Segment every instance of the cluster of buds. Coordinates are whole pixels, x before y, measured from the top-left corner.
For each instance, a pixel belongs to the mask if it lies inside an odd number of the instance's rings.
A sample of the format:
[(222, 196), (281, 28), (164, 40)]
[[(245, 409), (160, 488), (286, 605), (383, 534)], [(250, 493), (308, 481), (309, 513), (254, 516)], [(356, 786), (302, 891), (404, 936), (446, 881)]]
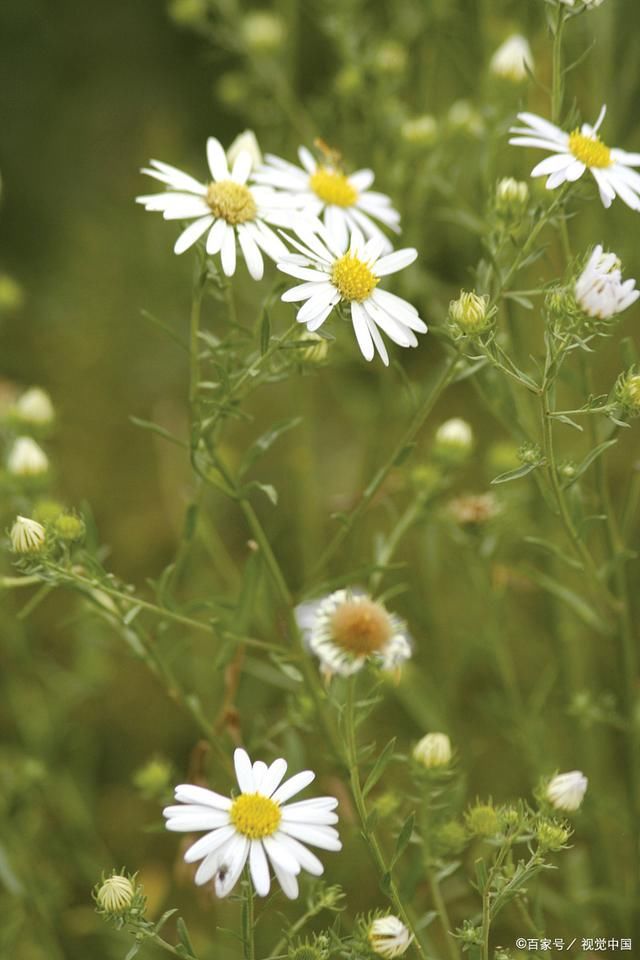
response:
[(464, 336), (474, 338), (486, 333), (494, 326), (495, 308), (489, 308), (489, 297), (485, 295), (480, 295), (472, 291), (461, 291), (460, 297), (456, 300), (451, 301), (449, 307), (449, 322), (454, 331), (460, 336)]
[(496, 186), (495, 201), (496, 214), (503, 220), (509, 222), (518, 222), (527, 210), (530, 195), (528, 184), (524, 181), (519, 181), (511, 177), (507, 177), (500, 180)]

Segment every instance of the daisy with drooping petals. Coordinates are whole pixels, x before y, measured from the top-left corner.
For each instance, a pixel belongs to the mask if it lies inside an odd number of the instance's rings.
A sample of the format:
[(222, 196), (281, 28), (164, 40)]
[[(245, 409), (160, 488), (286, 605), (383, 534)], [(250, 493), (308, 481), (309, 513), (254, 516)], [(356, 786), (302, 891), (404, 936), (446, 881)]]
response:
[(289, 800), (312, 782), (316, 775), (311, 771), (302, 771), (282, 783), (288, 765), (284, 759), (277, 759), (269, 766), (261, 760), (252, 763), (245, 750), (238, 748), (234, 754), (235, 770), (240, 793), (232, 799), (196, 785), (178, 785), (174, 792), (179, 804), (164, 808), (167, 830), (191, 833), (204, 830), (209, 831), (188, 848), (184, 858), (188, 864), (201, 860), (194, 881), (200, 886), (213, 880), (217, 897), (226, 897), (236, 884), (247, 861), (253, 886), (259, 896), (266, 896), (270, 889), (270, 866), (287, 898), (294, 899), (298, 896), (297, 874), (303, 869), (318, 877), (323, 871), (323, 864), (304, 844), (331, 851), (341, 850), (341, 843), (334, 825), (338, 819), (335, 809), (339, 801), (332, 797), (320, 797), (287, 804)]
[(248, 183), (253, 164), (252, 153), (246, 149), (239, 150), (230, 171), (225, 152), (217, 138), (210, 137), (207, 142), (207, 158), (212, 180), (206, 185), (170, 165), (154, 160), (142, 172), (164, 183), (167, 188), (166, 192), (136, 197), (136, 202), (143, 204), (146, 210), (162, 212), (165, 220), (192, 220), (176, 241), (173, 252), (180, 255), (207, 233), (206, 252), (210, 255), (220, 254), (223, 273), (233, 277), (236, 267), (236, 240), (239, 245), (250, 275), (256, 280), (262, 279), (264, 267), (263, 253), (275, 260), (287, 252), (285, 246), (270, 225), (285, 226), (290, 222), (285, 208), (287, 198), (266, 187), (253, 186)]
[(631, 168), (640, 166), (640, 153), (631, 153), (607, 146), (599, 137), (598, 132), (606, 113), (607, 107), (603, 106), (595, 126), (585, 124), (568, 134), (554, 124), (532, 113), (520, 113), (517, 118), (525, 123), (525, 127), (512, 127), (510, 133), (518, 134), (508, 141), (514, 145), (536, 147), (550, 151), (552, 155), (539, 162), (530, 173), (532, 177), (547, 176), (546, 189), (554, 189), (564, 183), (577, 181), (588, 168), (597, 184), (603, 205), (608, 208), (617, 196), (633, 210), (640, 210), (640, 174)]
[(575, 285), (574, 291), (577, 302), (588, 316), (604, 320), (612, 319), (633, 304), (640, 296), (640, 291), (635, 289), (636, 281), (632, 278), (622, 281), (621, 264), (615, 253), (603, 251), (602, 245), (596, 245)]
[(297, 321), (306, 324), (309, 331), (316, 331), (340, 302), (348, 304), (354, 331), (361, 351), (366, 360), (371, 361), (377, 351), (386, 366), (390, 362), (380, 330), (401, 347), (415, 347), (418, 343), (416, 333), (427, 333), (427, 327), (411, 304), (394, 294), (378, 288), (380, 279), (411, 264), (417, 258), (417, 251), (411, 248), (403, 249), (384, 255), (382, 242), (378, 237), (366, 241), (359, 229), (355, 229), (345, 238), (332, 233), (320, 223), (301, 218), (294, 226), (301, 243), (288, 236), (289, 241), (300, 253), (286, 255), (277, 262), (278, 269), (305, 282), (286, 291), (282, 296), (284, 302), (305, 302), (297, 314)]
[(364, 593), (358, 593), (342, 588), (321, 599), (300, 605), (295, 610), (297, 623), (310, 649), (319, 659), (324, 672), (329, 676), (334, 674), (349, 676), (361, 670), (369, 660), (376, 663), (384, 670), (392, 670), (402, 665), (412, 655), (412, 647), (405, 623), (397, 616), (387, 611), (384, 605)]
[(310, 215), (322, 217), (324, 224), (338, 239), (340, 243), (346, 245), (349, 232), (355, 227), (359, 228), (367, 238), (380, 238), (383, 242), (385, 251), (391, 250), (391, 243), (375, 221), (381, 223), (395, 233), (399, 233), (400, 214), (391, 206), (391, 199), (384, 194), (368, 189), (374, 181), (374, 173), (369, 169), (361, 169), (347, 176), (329, 154), (326, 162), (318, 163), (310, 151), (302, 145), (298, 152), (301, 168), (271, 154), (265, 155), (266, 164), (254, 175), (255, 182), (265, 184), (293, 195), (297, 198), (300, 208)]

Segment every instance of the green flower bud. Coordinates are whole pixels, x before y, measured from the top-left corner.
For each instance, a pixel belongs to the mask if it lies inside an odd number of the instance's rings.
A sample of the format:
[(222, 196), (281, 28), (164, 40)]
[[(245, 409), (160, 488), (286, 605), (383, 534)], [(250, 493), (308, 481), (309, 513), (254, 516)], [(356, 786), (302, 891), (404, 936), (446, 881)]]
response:
[(58, 518), (64, 511), (64, 507), (60, 502), (53, 500), (44, 499), (36, 501), (33, 511), (33, 517), (39, 522), (46, 526)]
[(302, 356), (305, 361), (312, 365), (321, 364), (327, 359), (329, 348), (329, 341), (325, 338), (313, 332), (306, 332), (300, 337), (300, 341), (306, 345), (301, 351)]
[(567, 844), (571, 835), (571, 831), (564, 825), (555, 821), (543, 820), (538, 825), (536, 832), (536, 839), (542, 848), (551, 851), (557, 851), (563, 849)]
[(206, 0), (171, 0), (168, 10), (170, 16), (179, 26), (189, 26), (196, 25), (206, 19), (207, 9), (207, 5)]
[(542, 451), (538, 444), (527, 442), (518, 447), (518, 458), (521, 464), (529, 464), (531, 465), (540, 463), (542, 456)]
[(494, 836), (500, 832), (500, 820), (498, 813), (494, 807), (488, 804), (478, 804), (467, 811), (465, 815), (465, 819), (468, 830), (475, 835), (482, 837), (490, 837)]
[(441, 825), (435, 832), (435, 840), (439, 848), (443, 854), (457, 854), (464, 848), (468, 841), (468, 834), (463, 824), (455, 820), (450, 820)]
[(529, 202), (529, 188), (527, 183), (523, 181), (518, 181), (510, 177), (500, 179), (497, 185), (495, 199), (495, 208), (498, 215), (505, 220), (518, 220), (526, 210)]
[(160, 799), (170, 790), (172, 770), (171, 765), (165, 760), (161, 758), (154, 758), (134, 773), (133, 782), (136, 788), (146, 797), (150, 799)]
[(375, 65), (382, 73), (391, 74), (402, 74), (406, 68), (408, 56), (405, 47), (396, 41), (390, 40), (381, 44), (376, 51), (374, 55), (374, 61)]
[(436, 119), (433, 115), (425, 114), (406, 120), (401, 127), (401, 135), (407, 143), (417, 146), (430, 146), (434, 144), (438, 137), (438, 124)]
[(462, 335), (474, 337), (480, 335), (490, 329), (492, 325), (492, 311), (488, 311), (489, 298), (485, 295), (481, 296), (472, 291), (461, 291), (460, 297), (456, 300), (451, 301), (449, 308), (449, 321)]
[(62, 513), (52, 522), (52, 530), (56, 537), (63, 541), (74, 542), (83, 538), (85, 531), (85, 525), (83, 519), (73, 514)]
[(640, 415), (640, 374), (633, 368), (625, 373), (621, 374), (616, 382), (614, 390), (614, 398), (617, 404), (621, 407), (624, 414), (631, 417), (636, 417)]
[(93, 891), (93, 895), (97, 911), (107, 919), (115, 921), (117, 927), (122, 927), (124, 923), (144, 919), (146, 900), (142, 888), (138, 883), (135, 875), (127, 874), (123, 871), (118, 872), (114, 870), (110, 876), (102, 878)]

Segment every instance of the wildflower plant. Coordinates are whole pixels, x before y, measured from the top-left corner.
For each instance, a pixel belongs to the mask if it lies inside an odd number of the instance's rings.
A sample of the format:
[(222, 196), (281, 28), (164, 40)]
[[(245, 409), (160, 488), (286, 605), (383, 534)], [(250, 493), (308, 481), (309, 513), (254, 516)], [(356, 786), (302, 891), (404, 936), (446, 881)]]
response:
[[(152, 419), (135, 416), (131, 428), (177, 459), (166, 512), (182, 530), (147, 577), (123, 572), (88, 504), (63, 495), (56, 436), (66, 428), (55, 397), (37, 387), (0, 392), (5, 559), (0, 586), (9, 598), (30, 597), (16, 612), (11, 661), (25, 669), (24, 623), (43, 614), (54, 592), (69, 596), (62, 634), (81, 628), (78, 676), (61, 661), (32, 676), (33, 715), (20, 718), (24, 739), (49, 735), (41, 693), (55, 687), (86, 710), (80, 677), (85, 669), (106, 704), (121, 681), (107, 666), (115, 639), (150, 686), (130, 710), (108, 714), (115, 732), (104, 764), (147, 724), (153, 743), (99, 810), (113, 810), (133, 848), (127, 870), (110, 867), (123, 842), (98, 839), (97, 818), (85, 817), (84, 844), (101, 863), (93, 896), (97, 914), (115, 928), (108, 954), (315, 960), (410, 957), (485, 960), (513, 956), (523, 931), (539, 939), (629, 931), (637, 923), (640, 743), (636, 611), (630, 577), (640, 474), (623, 460), (640, 410), (640, 365), (623, 325), (637, 322), (634, 252), (625, 240), (640, 206), (640, 154), (606, 145), (586, 97), (570, 108), (567, 48), (599, 17), (597, 0), (541, 0), (505, 42), (503, 26), (476, 66), (488, 82), (436, 106), (411, 94), (421, 69), (412, 39), (462, 30), (451, 4), (399, 2), (391, 37), (375, 6), (329, 0), (303, 11), (326, 50), (326, 96), (300, 97), (295, 83), (297, 14), (212, 0), (173, 0), (171, 18), (212, 47), (227, 73), (216, 78), (217, 97), (239, 116), (235, 140), (214, 115), (200, 172), (174, 152), (141, 168), (160, 188), (134, 198), (173, 244), (153, 270), (191, 260), (190, 310), (180, 321), (151, 318), (169, 340), (182, 390), (179, 413), (158, 403)], [(48, 794), (45, 767), (25, 763), (5, 781), (3, 806), (16, 822), (0, 858), (3, 880), (22, 897), (22, 830), (35, 845), (61, 816), (66, 850), (69, 813), (46, 798), (42, 824), (20, 819), (21, 795)], [(70, 811), (84, 809), (75, 783), (49, 763)], [(621, 360), (606, 379), (599, 362), (617, 347)], [(547, 151), (531, 171), (522, 148)], [(609, 835), (612, 810), (623, 840)], [(143, 527), (129, 517), (132, 542)], [(586, 184), (589, 172), (603, 204)]]

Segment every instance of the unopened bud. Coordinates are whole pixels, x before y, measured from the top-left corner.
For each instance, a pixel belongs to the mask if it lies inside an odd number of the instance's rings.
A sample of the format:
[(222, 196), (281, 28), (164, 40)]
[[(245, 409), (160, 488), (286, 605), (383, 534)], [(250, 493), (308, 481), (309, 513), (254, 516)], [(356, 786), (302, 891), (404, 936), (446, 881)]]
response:
[(451, 301), (449, 308), (449, 321), (461, 334), (468, 336), (477, 336), (487, 331), (492, 325), (492, 315), (488, 308), (489, 297), (485, 295), (481, 296), (472, 291), (461, 291), (460, 297), (456, 300)]

